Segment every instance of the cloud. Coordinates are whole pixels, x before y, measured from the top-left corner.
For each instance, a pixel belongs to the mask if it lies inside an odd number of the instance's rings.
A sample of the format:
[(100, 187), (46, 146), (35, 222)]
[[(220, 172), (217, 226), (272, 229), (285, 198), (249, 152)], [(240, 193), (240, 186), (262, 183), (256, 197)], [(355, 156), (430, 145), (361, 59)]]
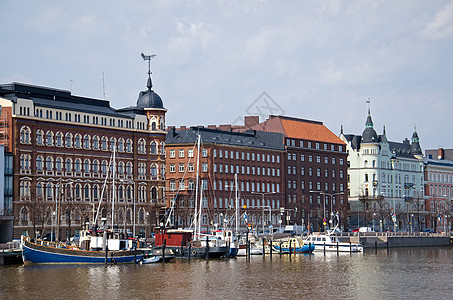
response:
[(422, 35), (429, 39), (437, 40), (438, 39), (447, 39), (453, 37), (453, 1), (449, 1), (451, 2), (445, 6), (441, 11), (439, 11), (433, 21), (429, 22), (422, 31)]

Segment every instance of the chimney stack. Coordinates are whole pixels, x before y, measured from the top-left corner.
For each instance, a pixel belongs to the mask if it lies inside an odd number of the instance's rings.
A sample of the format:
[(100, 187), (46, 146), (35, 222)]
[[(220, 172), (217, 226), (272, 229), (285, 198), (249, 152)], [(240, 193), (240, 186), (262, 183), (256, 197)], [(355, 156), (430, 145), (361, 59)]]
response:
[(445, 153), (443, 148), (439, 148), (438, 151), (438, 158), (439, 160), (443, 160), (445, 156)]

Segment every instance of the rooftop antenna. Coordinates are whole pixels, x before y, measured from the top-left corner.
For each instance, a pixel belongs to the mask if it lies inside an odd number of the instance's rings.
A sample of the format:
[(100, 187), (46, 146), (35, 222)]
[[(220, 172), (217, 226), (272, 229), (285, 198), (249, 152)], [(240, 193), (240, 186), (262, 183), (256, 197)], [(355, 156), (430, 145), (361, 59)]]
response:
[(75, 80), (69, 79), (68, 78), (70, 85), (70, 90), (71, 94), (73, 91), (72, 84), (74, 81)]
[(155, 57), (156, 55), (154, 54), (150, 55), (146, 55), (143, 53), (141, 53), (141, 57), (146, 61), (147, 59), (148, 63), (148, 81), (147, 85), (150, 90), (152, 86), (151, 77), (150, 75), (152, 74), (150, 67), (150, 63), (151, 59)]
[(106, 99), (105, 94), (105, 83), (104, 72), (102, 72), (102, 83), (103, 93), (103, 97), (104, 101)]

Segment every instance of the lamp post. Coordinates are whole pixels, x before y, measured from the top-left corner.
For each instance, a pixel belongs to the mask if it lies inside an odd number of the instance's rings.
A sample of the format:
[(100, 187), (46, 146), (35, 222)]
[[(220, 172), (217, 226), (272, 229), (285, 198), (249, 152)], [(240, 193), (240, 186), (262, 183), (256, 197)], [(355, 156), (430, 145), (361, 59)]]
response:
[(250, 192), (253, 194), (258, 194), (262, 195), (262, 206), (261, 206), (263, 210), (262, 211), (262, 220), (263, 236), (264, 234), (264, 228), (265, 224), (264, 219), (264, 210), (265, 208), (269, 208), (269, 217), (271, 220), (271, 206), (269, 206), (265, 205), (264, 196), (267, 194), (274, 194), (277, 192)]
[(374, 220), (376, 213), (373, 213), (373, 223), (372, 221), (373, 229), (373, 233), (375, 230), (375, 228), (374, 224), (375, 224)]
[(136, 201), (135, 197), (136, 189), (136, 184), (134, 180), (128, 180), (120, 179), (120, 182), (124, 183), (133, 184), (133, 235), (134, 239), (136, 235)]
[(331, 206), (330, 211), (331, 218), (330, 222), (332, 225), (333, 227), (333, 196), (338, 195), (344, 194), (344, 192), (335, 193), (331, 194), (332, 193), (327, 193), (320, 191), (308, 191), (311, 193), (319, 193), (324, 195), (325, 197), (323, 201), (324, 207), (323, 206), (324, 212), (323, 221), (324, 229), (325, 231), (326, 215), (326, 210), (325, 203), (328, 195), (329, 196), (331, 197), (330, 206)]

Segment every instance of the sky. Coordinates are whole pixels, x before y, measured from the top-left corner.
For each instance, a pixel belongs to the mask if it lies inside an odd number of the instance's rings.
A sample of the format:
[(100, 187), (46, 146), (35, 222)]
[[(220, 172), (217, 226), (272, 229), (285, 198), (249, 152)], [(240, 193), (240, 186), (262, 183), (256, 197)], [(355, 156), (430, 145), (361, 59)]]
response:
[(167, 111), (167, 125), (242, 124), (244, 115), (261, 115), (261, 122), (269, 114), (278, 114), (323, 122), (331, 131), (338, 135), (342, 124), (345, 133), (360, 135), (365, 128), (369, 100), (375, 130), (381, 135), (385, 125), (388, 140), (401, 142), (406, 137), (410, 139), (416, 127), (422, 149), (453, 148), (453, 1), (440, 0), (360, 1), (326, 1), (320, 0), (276, 1), (256, 0), (207, 1), (198, 0), (186, 1), (92, 0), (70, 1), (1, 0), (0, 5), (0, 31), (2, 42), (0, 49), (0, 83), (18, 82), (72, 91), (74, 95), (108, 100), (114, 109), (135, 105), (140, 91), (146, 89), (148, 65), (139, 54), (156, 55), (151, 61), (153, 88), (162, 98)]

